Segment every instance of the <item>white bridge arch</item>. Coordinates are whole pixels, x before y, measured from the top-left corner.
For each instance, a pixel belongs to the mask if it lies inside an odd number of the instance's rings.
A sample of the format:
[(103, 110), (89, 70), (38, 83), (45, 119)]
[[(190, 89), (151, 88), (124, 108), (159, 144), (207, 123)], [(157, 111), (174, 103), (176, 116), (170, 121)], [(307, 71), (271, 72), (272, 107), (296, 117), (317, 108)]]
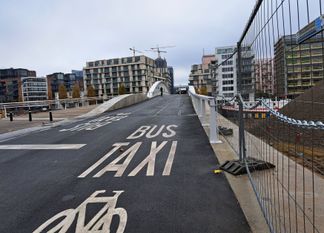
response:
[(169, 89), (166, 84), (162, 81), (158, 81), (154, 83), (149, 90), (149, 93), (148, 91), (147, 96), (148, 98), (152, 98), (161, 94), (160, 88), (162, 87), (163, 89), (163, 94), (170, 94)]

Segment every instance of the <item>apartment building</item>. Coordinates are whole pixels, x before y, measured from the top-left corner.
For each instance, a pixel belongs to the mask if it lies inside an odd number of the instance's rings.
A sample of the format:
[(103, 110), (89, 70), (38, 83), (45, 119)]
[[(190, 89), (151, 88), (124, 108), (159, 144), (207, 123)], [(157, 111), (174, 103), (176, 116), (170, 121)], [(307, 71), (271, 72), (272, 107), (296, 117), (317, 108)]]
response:
[(37, 101), (46, 100), (48, 99), (48, 95), (47, 80), (45, 77), (25, 77), (21, 78), (21, 83), (22, 101)]
[(205, 90), (209, 96), (212, 96), (216, 91), (216, 65), (217, 61), (215, 57), (215, 55), (203, 55), (202, 58), (202, 63), (200, 64), (195, 64), (191, 66), (191, 71), (189, 77), (189, 85), (193, 85), (198, 91), (199, 92), (204, 92), (201, 90)]
[(0, 69), (0, 102), (19, 102), (23, 101), (22, 90), (22, 83), (21, 79), (24, 77), (36, 77), (36, 73), (37, 72), (26, 69), (18, 68), (19, 69), (10, 68), (8, 69)]
[(87, 62), (83, 70), (84, 74), (84, 83), (85, 89), (91, 84), (94, 88), (97, 96), (105, 96), (118, 95), (118, 90), (121, 85), (125, 85), (126, 93), (147, 93), (154, 82), (159, 81), (167, 82), (169, 74), (168, 73), (167, 67), (157, 67), (155, 60), (143, 55), (141, 56), (136, 56), (93, 61)]
[(256, 97), (270, 97), (274, 95), (274, 73), (273, 68), (274, 70), (273, 63), (273, 59), (259, 59), (254, 61), (254, 73), (256, 81)]
[(239, 91), (245, 101), (254, 101), (255, 97), (255, 79), (253, 70), (254, 56), (251, 47), (245, 46), (241, 48), (241, 80), (238, 80), (238, 58), (237, 53), (233, 54), (236, 50), (236, 46), (226, 46), (224, 47), (217, 47), (215, 50), (215, 54), (218, 64), (223, 64), (218, 67), (217, 71), (218, 91), (218, 95), (225, 97), (226, 99), (230, 99), (234, 97)]
[(299, 39), (298, 34), (289, 35), (281, 37), (275, 44), (275, 55), (274, 59), (275, 75), (275, 92), (278, 97), (285, 98), (295, 98), (306, 90), (314, 86), (318, 81), (323, 80), (323, 60), (324, 40), (321, 34), (318, 34), (301, 43), (297, 40)]
[(217, 47), (215, 50), (215, 56), (218, 62), (218, 64), (222, 64), (222, 65), (218, 67), (217, 71), (218, 89), (217, 87), (218, 93), (218, 95), (221, 96), (225, 97), (226, 99), (230, 99), (234, 97), (237, 93), (237, 54), (236, 54), (232, 57), (231, 57), (233, 54), (236, 48), (235, 46), (227, 46), (225, 47)]
[(58, 72), (51, 74), (47, 75), (48, 94), (48, 98), (51, 99), (55, 99), (55, 93), (59, 93), (59, 87), (60, 85), (64, 85), (67, 91), (68, 96), (72, 96), (72, 92), (74, 85), (79, 85), (80, 90), (83, 91), (84, 87), (83, 80), (83, 76), (81, 76), (81, 74), (76, 71), (75, 71), (71, 73), (66, 73)]

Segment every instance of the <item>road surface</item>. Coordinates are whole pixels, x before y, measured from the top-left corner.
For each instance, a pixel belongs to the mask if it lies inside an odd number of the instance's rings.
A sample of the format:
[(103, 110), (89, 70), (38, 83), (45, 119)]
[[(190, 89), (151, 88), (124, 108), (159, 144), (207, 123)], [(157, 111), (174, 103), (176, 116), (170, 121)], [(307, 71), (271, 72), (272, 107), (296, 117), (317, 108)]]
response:
[(248, 224), (224, 174), (215, 175), (212, 171), (218, 163), (207, 137), (194, 111), (187, 95), (173, 95), (160, 97), (126, 108), (103, 114), (98, 117), (32, 134), (0, 143), (0, 217), (1, 221), (0, 232), (14, 233), (27, 232), (89, 232), (110, 232), (153, 233), (180, 233), (251, 232)]

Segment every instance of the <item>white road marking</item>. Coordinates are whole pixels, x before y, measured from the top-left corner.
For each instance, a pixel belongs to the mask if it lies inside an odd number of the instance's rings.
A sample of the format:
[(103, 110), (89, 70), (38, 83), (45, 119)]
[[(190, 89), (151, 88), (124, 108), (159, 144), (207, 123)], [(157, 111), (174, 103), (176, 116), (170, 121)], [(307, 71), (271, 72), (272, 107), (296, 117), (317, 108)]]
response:
[(156, 116), (162, 111), (167, 108), (170, 104), (169, 103), (165, 105), (167, 106), (165, 106), (155, 113), (154, 116)]
[[(138, 139), (146, 135), (146, 138), (154, 138), (158, 136), (162, 133), (162, 135), (163, 137), (168, 138), (174, 137), (176, 134), (176, 132), (171, 128), (176, 128), (179, 126), (175, 125), (168, 125), (166, 128), (165, 125), (160, 126), (156, 133), (153, 133), (153, 131), (157, 129), (158, 126), (156, 125), (150, 126), (144, 125), (137, 129), (137, 130), (127, 137), (128, 141), (130, 139)], [(163, 130), (168, 131), (166, 132), (161, 133)]]
[[(105, 173), (111, 171), (116, 171), (115, 175), (113, 176), (117, 177), (121, 177), (132, 159), (138, 150), (142, 143), (143, 142), (138, 142), (135, 144), (126, 151), (120, 155), (114, 160), (96, 174), (95, 173), (94, 177), (100, 177)], [(116, 164), (120, 161), (125, 158), (126, 157), (125, 161), (121, 164)]]
[(120, 113), (112, 117), (111, 115), (99, 117), (89, 121), (88, 122), (79, 124), (71, 128), (64, 129), (60, 130), (60, 132), (64, 132), (69, 131), (73, 132), (74, 131), (79, 131), (83, 130), (90, 131), (100, 128), (113, 122), (118, 121), (127, 117), (131, 113)]
[(0, 150), (60, 150), (79, 149), (85, 146), (87, 144), (25, 144), (23, 145), (0, 145)]
[(146, 135), (147, 138), (153, 138), (157, 136), (161, 133), (165, 126), (166, 125), (162, 125), (159, 129), (154, 135), (153, 132), (157, 127), (157, 125), (154, 125), (151, 129)]
[(177, 141), (173, 141), (171, 147), (168, 157), (167, 161), (164, 168), (163, 173), (162, 175), (165, 176), (169, 176), (171, 172), (172, 165), (173, 163), (176, 150), (177, 146)]
[(111, 150), (105, 155), (94, 164), (90, 167), (84, 172), (80, 175), (79, 174), (78, 178), (83, 178), (85, 177), (100, 165), (115, 152), (120, 148), (123, 146), (126, 146), (130, 144), (128, 143), (116, 143), (112, 146), (115, 147)]
[(172, 128), (176, 128), (179, 126), (175, 125), (168, 125), (166, 128), (168, 132), (169, 130), (170, 134), (164, 133), (161, 135), (166, 138), (170, 138), (176, 135), (176, 132), (170, 128), (174, 127)]
[(167, 142), (168, 141), (163, 141), (157, 148), (157, 142), (155, 141), (153, 141), (151, 147), (150, 153), (134, 170), (127, 176), (133, 176), (137, 175), (140, 170), (142, 170), (147, 164), (147, 169), (146, 176), (154, 176), (155, 159), (158, 152), (164, 147)]
[[(116, 233), (123, 233), (125, 229), (127, 222), (127, 211), (123, 208), (116, 208), (117, 201), (119, 196), (124, 192), (123, 190), (117, 191), (112, 191), (115, 193), (114, 196), (96, 196), (99, 194), (105, 193), (105, 189), (96, 191), (88, 198), (75, 209), (68, 209), (61, 212), (49, 219), (34, 231), (32, 233), (42, 233), (46, 228), (46, 232), (52, 233), (56, 232), (65, 233), (70, 230), (72, 224), (75, 220), (76, 217), (77, 219), (74, 233), (75, 232), (90, 233), (96, 233), (111, 232), (110, 227), (114, 216), (119, 216), (119, 224)], [(99, 204), (105, 204), (88, 222), (86, 219), (87, 213), (86, 214), (88, 205)], [(50, 225), (52, 229), (47, 229)], [(54, 222), (57, 225), (53, 225)]]

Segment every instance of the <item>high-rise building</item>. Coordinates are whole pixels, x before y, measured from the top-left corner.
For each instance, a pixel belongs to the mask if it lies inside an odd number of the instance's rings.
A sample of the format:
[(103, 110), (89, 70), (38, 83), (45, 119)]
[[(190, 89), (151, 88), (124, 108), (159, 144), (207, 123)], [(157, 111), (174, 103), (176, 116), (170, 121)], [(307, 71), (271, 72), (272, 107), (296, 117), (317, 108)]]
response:
[(94, 88), (97, 96), (103, 96), (118, 95), (118, 90), (121, 85), (124, 85), (126, 93), (147, 93), (154, 82), (159, 81), (168, 82), (167, 74), (168, 76), (167, 67), (157, 67), (156, 61), (146, 56), (139, 56), (127, 57), (93, 61), (87, 62), (83, 70), (84, 74), (84, 83), (85, 89), (91, 84)]
[(298, 32), (297, 34), (289, 35), (281, 37), (275, 44), (275, 56), (274, 60), (275, 78), (275, 95), (282, 98), (294, 98), (301, 94), (306, 90), (314, 86), (319, 81), (323, 79), (323, 60), (324, 40), (321, 34), (318, 34), (300, 44), (298, 42)]
[(189, 85), (193, 85), (200, 93), (205, 92), (207, 93), (203, 93), (211, 96), (215, 88), (213, 88), (216, 82), (215, 69), (214, 64), (215, 66), (216, 60), (215, 55), (203, 55), (202, 58), (202, 63), (200, 64), (195, 64), (191, 66), (191, 71), (189, 77)]
[(25, 77), (21, 78), (21, 88), (23, 101), (39, 101), (46, 100), (48, 99), (48, 95), (47, 80), (45, 77)]
[(36, 77), (36, 72), (25, 69), (17, 68), (19, 69), (10, 68), (8, 69), (0, 69), (0, 102), (20, 102), (23, 100), (22, 91), (22, 84), (21, 79), (24, 77)]

